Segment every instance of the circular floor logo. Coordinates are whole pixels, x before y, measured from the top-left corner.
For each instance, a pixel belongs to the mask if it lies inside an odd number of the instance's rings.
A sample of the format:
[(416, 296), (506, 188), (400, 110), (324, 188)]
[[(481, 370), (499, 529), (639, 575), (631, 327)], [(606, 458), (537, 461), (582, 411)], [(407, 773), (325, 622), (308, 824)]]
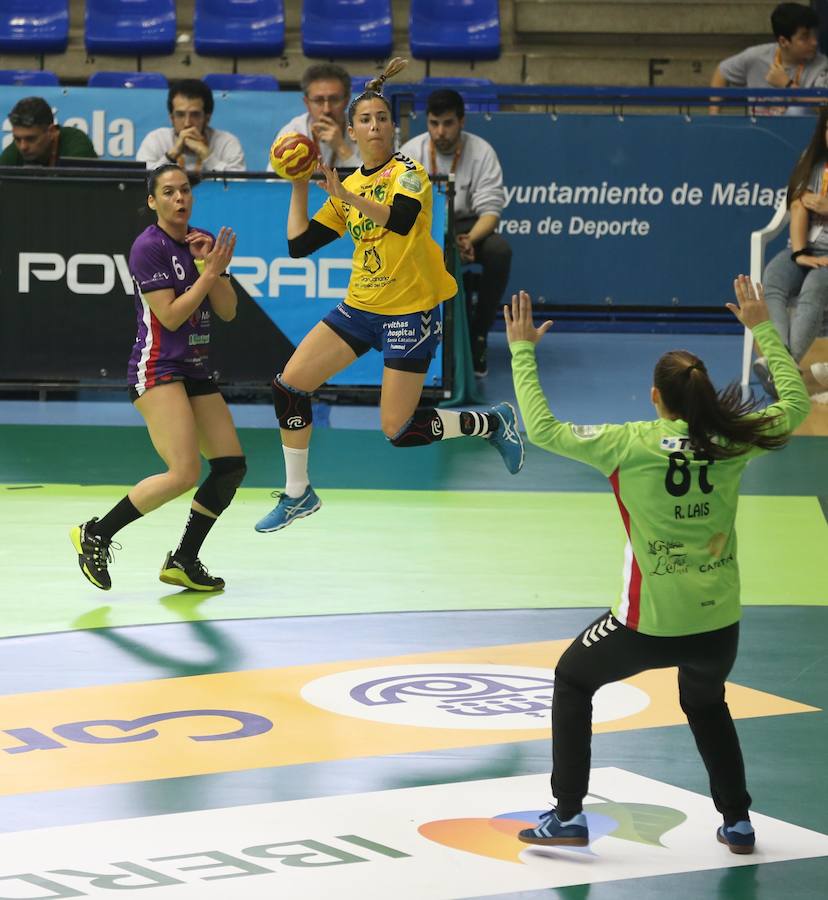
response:
[[(536, 729), (546, 731), (550, 725), (554, 678), (550, 669), (482, 664), (444, 664), (435, 663), (390, 666), (346, 671), (322, 677), (307, 684), (301, 691), (302, 697), (313, 705), (335, 713), (390, 724), (436, 728), (471, 729)], [(619, 682), (602, 687), (595, 696), (593, 718), (595, 723), (619, 719), (639, 712), (649, 705), (650, 697), (638, 688)]]

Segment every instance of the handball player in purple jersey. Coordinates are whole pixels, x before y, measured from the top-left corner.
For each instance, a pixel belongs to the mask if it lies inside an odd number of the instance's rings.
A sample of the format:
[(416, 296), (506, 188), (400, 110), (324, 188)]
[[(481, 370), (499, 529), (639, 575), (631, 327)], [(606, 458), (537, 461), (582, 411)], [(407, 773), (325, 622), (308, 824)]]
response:
[(148, 206), (157, 213), (157, 222), (138, 235), (129, 254), (129, 266), (135, 287), (137, 334), (128, 366), (129, 395), (146, 423), (154, 447), (166, 465), (168, 471), (142, 479), (109, 513), (72, 528), (70, 534), (83, 575), (95, 586), (107, 591), (112, 586), (107, 566), (112, 560), (113, 536), (123, 527), (194, 487), (201, 472), (200, 452), (209, 461), (210, 473), (195, 493), (186, 528), (176, 551), (167, 553), (159, 576), (162, 582), (200, 591), (222, 590), (224, 580), (210, 576), (198, 557), (200, 548), (216, 519), (230, 503), (246, 472), (246, 463), (230, 412), (211, 375), (208, 362), (211, 314), (229, 322), (236, 315), (237, 298), (227, 272), (237, 240), (233, 230), (222, 226), (217, 237), (188, 225), (194, 199), (187, 174), (175, 164), (158, 166), (148, 178)]

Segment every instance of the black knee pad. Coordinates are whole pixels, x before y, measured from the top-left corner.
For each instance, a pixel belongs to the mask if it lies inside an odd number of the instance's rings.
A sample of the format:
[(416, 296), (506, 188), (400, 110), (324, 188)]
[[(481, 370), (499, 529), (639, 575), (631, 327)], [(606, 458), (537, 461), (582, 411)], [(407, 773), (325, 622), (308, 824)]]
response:
[(441, 440), (443, 435), (443, 424), (435, 409), (431, 408), (416, 409), (414, 414), (395, 436), (388, 440), (396, 447), (408, 447), (423, 446)]
[(310, 425), (313, 419), (312, 415), (311, 394), (294, 388), (284, 383), (279, 374), (272, 380), (272, 392), (274, 409), (281, 428), (288, 430), (300, 430)]
[(245, 456), (230, 456), (216, 458), (209, 460), (211, 471), (205, 480), (199, 487), (194, 497), (195, 501), (218, 517), (229, 505), (233, 498), (237, 489), (242, 482), (247, 470)]

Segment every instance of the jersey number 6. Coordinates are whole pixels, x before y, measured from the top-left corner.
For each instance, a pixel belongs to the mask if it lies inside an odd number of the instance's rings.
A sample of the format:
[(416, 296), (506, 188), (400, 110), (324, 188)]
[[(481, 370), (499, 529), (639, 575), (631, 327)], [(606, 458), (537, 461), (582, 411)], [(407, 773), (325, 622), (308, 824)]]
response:
[[(670, 495), (677, 497), (683, 496), (688, 493), (691, 487), (692, 472), (688, 458), (683, 452), (674, 452), (669, 454), (669, 464), (665, 479), (665, 488)], [(714, 461), (709, 455), (693, 452), (693, 459), (703, 463), (699, 469), (698, 476), (699, 486), (703, 494), (710, 494), (715, 487), (708, 481), (708, 466), (713, 465)]]
[(186, 276), (186, 272), (184, 268), (179, 261), (176, 256), (172, 256), (172, 260), (174, 271), (176, 276), (179, 280), (183, 280)]

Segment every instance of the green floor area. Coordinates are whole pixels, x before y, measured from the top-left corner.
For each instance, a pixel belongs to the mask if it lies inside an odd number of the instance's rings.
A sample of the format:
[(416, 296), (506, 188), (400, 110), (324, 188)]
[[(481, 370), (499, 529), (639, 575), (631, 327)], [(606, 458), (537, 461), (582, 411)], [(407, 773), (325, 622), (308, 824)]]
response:
[[(310, 459), (313, 484), (317, 488), (428, 490), (567, 491), (607, 491), (607, 480), (589, 467), (528, 446), (525, 469), (517, 476), (508, 476), (497, 453), (483, 439), (451, 440), (416, 449), (394, 449), (379, 432), (367, 430), (319, 428), (314, 435)], [(145, 429), (137, 427), (0, 425), (0, 483), (132, 484), (159, 469), (160, 464)], [(785, 451), (765, 455), (749, 465), (743, 479), (742, 494), (753, 494), (828, 497), (828, 437), (794, 437)], [(247, 487), (282, 487), (284, 477), (280, 441), (275, 429), (240, 429), (240, 438), (248, 460)]]
[[(179, 499), (126, 528), (117, 538), (124, 548), (115, 551), (112, 591), (97, 591), (82, 577), (67, 532), (72, 525), (104, 512), (126, 493), (127, 486), (0, 485), (3, 539), (0, 560), (4, 588), (0, 608), (0, 637), (87, 628), (161, 623), (175, 621), (430, 610), (608, 607), (620, 592), (624, 535), (614, 498), (609, 492), (529, 492), (422, 490), (322, 490), (323, 509), (278, 534), (255, 534), (253, 524), (274, 502), (265, 489), (243, 488), (208, 538), (201, 556), (210, 569), (227, 580), (227, 590), (213, 597), (172, 591), (156, 579), (165, 553), (176, 545), (187, 515), (189, 500)], [(827, 528), (819, 502), (813, 497), (743, 496), (738, 519), (744, 604), (827, 605), (828, 601), (823, 555)]]

